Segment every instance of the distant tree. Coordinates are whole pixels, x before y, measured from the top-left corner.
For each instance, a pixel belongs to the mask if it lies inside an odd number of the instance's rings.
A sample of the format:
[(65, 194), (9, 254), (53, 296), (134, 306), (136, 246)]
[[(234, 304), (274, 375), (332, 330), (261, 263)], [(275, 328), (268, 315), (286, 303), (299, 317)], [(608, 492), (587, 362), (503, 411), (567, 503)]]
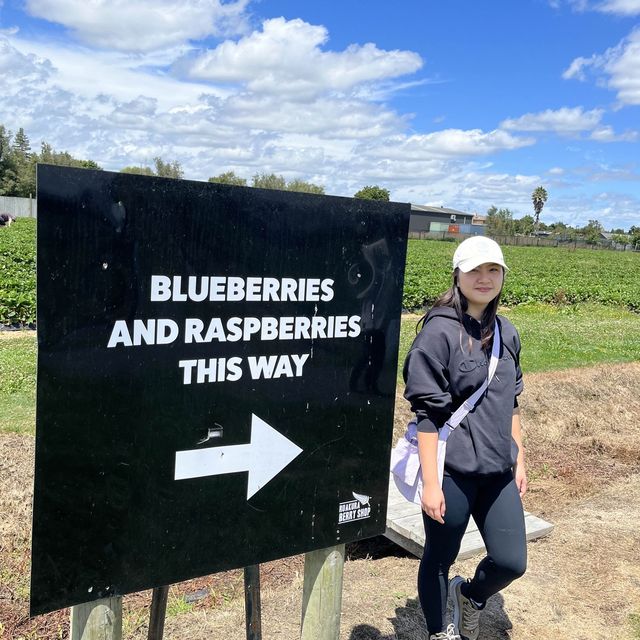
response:
[(376, 185), (371, 186), (366, 186), (361, 189), (354, 194), (354, 198), (364, 199), (385, 201), (389, 201), (390, 197), (390, 193), (388, 189), (382, 188)]
[(612, 228), (610, 231), (610, 233), (618, 235), (625, 235), (625, 231), (621, 228)]
[(102, 170), (102, 166), (101, 168), (95, 161), (89, 159), (87, 160), (82, 160), (80, 161), (81, 165), (82, 168), (98, 170)]
[(154, 157), (154, 168), (147, 166), (141, 166), (129, 165), (120, 170), (121, 173), (126, 173), (138, 175), (154, 176), (178, 179), (183, 178), (183, 170), (178, 160), (166, 162), (160, 157)]
[(21, 127), (13, 138), (3, 125), (0, 125), (0, 194), (21, 197), (28, 197), (36, 193), (36, 163), (42, 163), (83, 168), (100, 169), (99, 165), (94, 161), (77, 159), (67, 152), (56, 152), (48, 142), (42, 142), (40, 153), (33, 152), (27, 134)]
[(121, 173), (125, 173), (130, 174), (151, 176), (155, 175), (154, 170), (147, 166), (126, 166), (120, 170)]
[(631, 226), (629, 232), (630, 239), (630, 243), (636, 248), (640, 248), (640, 226)]
[(318, 185), (298, 179), (294, 179), (287, 183), (287, 191), (310, 193), (322, 195), (325, 193), (324, 186)]
[(20, 127), (16, 133), (14, 137), (13, 145), (12, 146), (14, 151), (28, 158), (31, 157), (31, 153), (32, 153), (29, 139), (22, 127)]
[(4, 125), (0, 125), (0, 195), (13, 195), (15, 189), (18, 181), (12, 144), (12, 133), (5, 128)]
[(563, 222), (559, 221), (548, 225), (548, 229), (552, 232), (553, 236), (560, 240), (567, 241), (572, 241), (577, 240), (580, 235), (577, 229)]
[(228, 171), (215, 176), (213, 176), (208, 179), (208, 182), (215, 183), (225, 184), (239, 186), (247, 186), (247, 180), (237, 175), (236, 175), (234, 171)]
[(49, 143), (42, 142), (41, 146), (41, 150), (37, 157), (37, 161), (41, 163), (72, 167), (95, 169), (101, 170), (101, 167), (95, 162), (91, 160), (82, 160), (74, 157), (66, 151), (61, 152), (55, 151)]
[(583, 237), (588, 244), (598, 244), (601, 240), (601, 234), (603, 233), (604, 229), (603, 225), (597, 220), (589, 220), (587, 225), (580, 230)]
[(539, 223), (539, 218), (545, 204), (548, 199), (548, 195), (546, 190), (542, 186), (538, 186), (533, 192), (531, 196), (535, 214), (534, 221), (534, 232), (537, 232)]
[(514, 224), (512, 212), (507, 208), (503, 208), (499, 209), (494, 205), (487, 210), (486, 228), (488, 235), (499, 236), (510, 236), (514, 234)]
[(176, 160), (168, 162), (164, 162), (161, 157), (154, 157), (155, 173), (158, 177), (162, 177), (178, 179), (182, 179), (184, 174), (180, 162)]
[(10, 154), (11, 148), (11, 132), (6, 129), (4, 125), (0, 124), (0, 163), (4, 162)]
[(257, 188), (285, 190), (295, 192), (301, 192), (319, 194), (324, 194), (324, 187), (298, 179), (294, 179), (288, 182), (282, 175), (270, 174), (261, 173), (263, 174), (255, 174), (252, 179), (252, 186)]
[(524, 235), (532, 235), (534, 228), (534, 221), (533, 217), (529, 215), (526, 215), (521, 218), (513, 221), (514, 233)]
[(263, 173), (261, 174), (255, 174), (252, 179), (252, 186), (256, 188), (270, 189), (283, 190), (287, 190), (286, 179), (281, 175)]
[(13, 157), (13, 165), (15, 173), (15, 181), (12, 195), (19, 197), (28, 197), (35, 194), (36, 187), (35, 174), (35, 166), (37, 159), (32, 152), (29, 139), (22, 126), (15, 134), (11, 148), (11, 153)]
[(631, 239), (628, 235), (623, 232), (621, 233), (612, 233), (612, 240), (615, 244), (624, 246), (630, 243)]

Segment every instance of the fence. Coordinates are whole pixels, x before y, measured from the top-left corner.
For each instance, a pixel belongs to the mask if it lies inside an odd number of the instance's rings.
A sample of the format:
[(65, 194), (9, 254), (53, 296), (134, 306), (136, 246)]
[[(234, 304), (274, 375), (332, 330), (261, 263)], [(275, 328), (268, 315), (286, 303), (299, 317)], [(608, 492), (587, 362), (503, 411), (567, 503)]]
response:
[[(552, 247), (562, 247), (572, 249), (580, 248), (587, 249), (608, 249), (622, 251), (640, 251), (640, 246), (633, 247), (631, 244), (624, 245), (615, 243), (611, 241), (604, 240), (596, 244), (591, 244), (583, 241), (560, 239), (562, 238), (548, 238), (532, 236), (490, 236), (501, 245), (529, 246)], [(427, 239), (453, 241), (460, 241), (473, 236), (465, 234), (458, 234), (447, 232), (431, 232), (422, 231), (418, 232), (409, 232), (409, 238), (420, 239)]]
[(24, 198), (16, 197), (0, 196), (0, 213), (7, 213), (12, 215), (15, 217), (31, 217), (35, 218), (37, 215), (37, 199), (33, 198)]

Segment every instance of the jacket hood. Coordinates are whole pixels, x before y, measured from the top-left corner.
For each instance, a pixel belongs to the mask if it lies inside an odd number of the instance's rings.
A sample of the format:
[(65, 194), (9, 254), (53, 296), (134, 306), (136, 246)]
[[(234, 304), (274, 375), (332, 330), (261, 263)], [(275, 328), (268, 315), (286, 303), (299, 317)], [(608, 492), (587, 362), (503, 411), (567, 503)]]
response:
[(459, 319), (455, 309), (451, 307), (441, 306), (443, 307), (434, 307), (429, 311), (427, 315), (426, 322), (436, 317), (443, 317), (451, 319), (459, 323)]

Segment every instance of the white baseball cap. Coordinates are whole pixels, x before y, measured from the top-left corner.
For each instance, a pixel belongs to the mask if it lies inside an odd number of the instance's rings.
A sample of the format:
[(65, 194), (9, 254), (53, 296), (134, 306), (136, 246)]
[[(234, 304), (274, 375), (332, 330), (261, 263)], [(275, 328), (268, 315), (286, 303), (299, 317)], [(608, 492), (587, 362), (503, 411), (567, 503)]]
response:
[(453, 257), (453, 269), (457, 268), (466, 273), (482, 264), (489, 263), (494, 263), (500, 265), (505, 269), (508, 269), (504, 259), (502, 251), (499, 245), (493, 240), (484, 236), (475, 236), (465, 240), (458, 245)]

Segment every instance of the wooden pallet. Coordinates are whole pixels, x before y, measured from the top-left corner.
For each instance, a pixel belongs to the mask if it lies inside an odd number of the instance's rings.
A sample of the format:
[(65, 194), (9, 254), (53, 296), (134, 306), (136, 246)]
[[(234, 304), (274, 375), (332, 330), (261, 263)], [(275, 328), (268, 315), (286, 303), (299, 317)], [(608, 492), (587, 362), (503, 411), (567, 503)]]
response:
[[(399, 492), (392, 477), (390, 477), (388, 506), (385, 536), (397, 544), (418, 557), (422, 556), (425, 540), (425, 535), (421, 511), (419, 506), (407, 501)], [(475, 522), (471, 518), (463, 539), (458, 557), (459, 560), (478, 554), (485, 550), (484, 544)], [(527, 540), (532, 540), (550, 534), (553, 529), (553, 525), (525, 511), (525, 521)]]

